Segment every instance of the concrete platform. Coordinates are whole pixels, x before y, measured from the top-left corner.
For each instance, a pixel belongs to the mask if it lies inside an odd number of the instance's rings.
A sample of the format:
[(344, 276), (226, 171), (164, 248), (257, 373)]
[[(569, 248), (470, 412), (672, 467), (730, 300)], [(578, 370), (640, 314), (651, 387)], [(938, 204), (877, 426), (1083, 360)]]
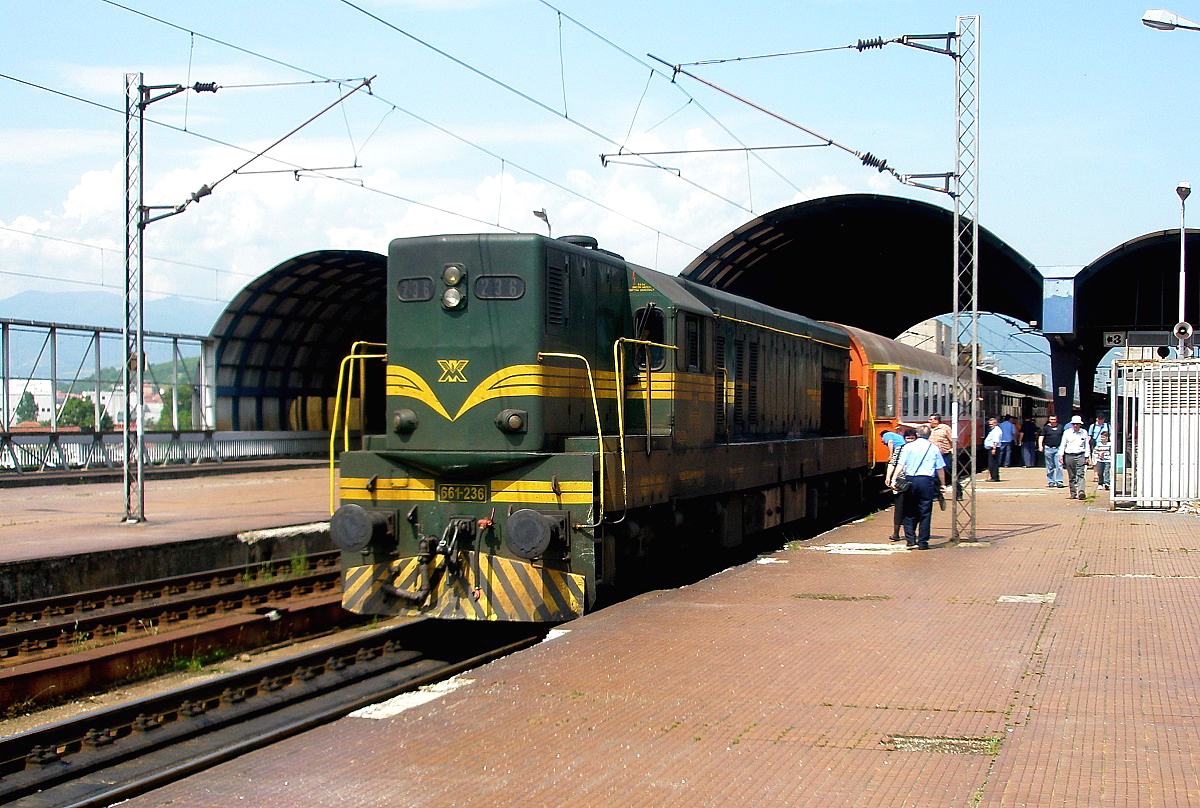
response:
[(303, 548), (329, 550), (328, 535), (296, 540), (285, 536), (238, 538), (244, 532), (325, 521), (329, 514), (328, 466), (310, 461), (281, 461), (257, 463), (235, 470), (228, 466), (194, 467), (188, 477), (160, 477), (148, 473), (144, 485), (146, 522), (124, 525), (124, 484), (118, 481), (0, 488), (0, 603), (33, 598), (280, 557)]
[(369, 717), (353, 716), (126, 803), (131, 808), (252, 804), (258, 806), (730, 806), (1179, 806), (1200, 804), (1200, 524), (1196, 516), (1107, 509), (1107, 502), (1069, 501), (1063, 489), (1048, 489), (1040, 469), (1009, 469), (1001, 483), (979, 483), (979, 547), (949, 544), (949, 511), (935, 514), (932, 550), (906, 551), (887, 541), (891, 518), (883, 513), (682, 589), (653, 593), (569, 623), (560, 637), (471, 673), (426, 703), (383, 705)]

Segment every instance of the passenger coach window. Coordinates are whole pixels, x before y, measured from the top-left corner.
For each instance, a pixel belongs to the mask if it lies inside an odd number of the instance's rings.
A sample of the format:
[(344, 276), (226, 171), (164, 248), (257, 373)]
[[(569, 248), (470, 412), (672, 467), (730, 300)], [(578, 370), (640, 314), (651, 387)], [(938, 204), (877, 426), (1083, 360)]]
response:
[(908, 380), (908, 376), (901, 376), (902, 408), (902, 416), (907, 418), (910, 414), (910, 394)]
[(930, 405), (930, 382), (927, 380), (923, 382), (923, 409), (922, 414), (927, 416), (931, 412)]
[(876, 373), (876, 383), (875, 387), (876, 407), (875, 418), (894, 418), (896, 414), (896, 373), (881, 371)]

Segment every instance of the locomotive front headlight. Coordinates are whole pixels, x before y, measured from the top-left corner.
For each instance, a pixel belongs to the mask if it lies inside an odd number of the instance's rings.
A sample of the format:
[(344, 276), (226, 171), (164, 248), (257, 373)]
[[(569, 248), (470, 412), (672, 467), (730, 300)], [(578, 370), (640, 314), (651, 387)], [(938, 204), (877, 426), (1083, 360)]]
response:
[(453, 310), (461, 307), (463, 302), (464, 297), (462, 291), (454, 286), (445, 290), (442, 296), (442, 305), (447, 309)]
[(462, 265), (456, 264), (447, 264), (444, 268), (442, 276), (444, 282), (449, 286), (457, 286), (462, 280), (464, 272)]

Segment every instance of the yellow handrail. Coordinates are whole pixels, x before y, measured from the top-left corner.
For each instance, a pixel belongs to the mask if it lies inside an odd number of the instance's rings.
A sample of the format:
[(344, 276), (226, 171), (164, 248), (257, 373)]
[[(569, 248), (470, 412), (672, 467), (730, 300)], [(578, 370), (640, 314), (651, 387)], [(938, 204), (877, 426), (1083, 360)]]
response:
[[(625, 449), (625, 426), (624, 415), (625, 383), (624, 379), (625, 353), (622, 349), (623, 345), (629, 344), (673, 350), (679, 350), (676, 346), (629, 338), (621, 337), (614, 341), (613, 353), (615, 374), (618, 429), (618, 443), (621, 466), (622, 488), (622, 506), (625, 511), (628, 507), (627, 465)], [(652, 381), (648, 351), (647, 353), (646, 409), (647, 453), (650, 454)], [(624, 514), (616, 523), (624, 520)]]
[[(377, 359), (386, 359), (388, 354), (358, 354), (359, 350), (365, 347), (381, 347), (386, 349), (386, 344), (361, 341), (357, 341), (351, 345), (351, 353), (342, 359), (339, 368), (337, 389), (329, 445), (329, 511), (332, 516), (336, 508), (335, 453), (339, 419), (341, 415), (341, 405), (343, 393), (343, 380), (347, 380), (346, 387), (350, 387), (353, 382), (353, 364), (348, 366), (352, 369), (347, 374), (347, 364), (354, 360)], [(345, 419), (343, 451), (349, 451), (349, 408), (347, 403), (347, 410)]]
[(605, 486), (603, 433), (601, 424), (595, 383), (591, 366), (586, 357), (578, 354), (551, 352), (539, 352), (536, 359), (540, 364), (544, 359), (549, 357), (578, 360), (584, 364), (589, 384), (597, 431), (599, 459), (599, 484), (600, 488), (599, 501), (599, 511), (595, 524), (575, 525), (575, 527), (596, 528), (603, 522)]

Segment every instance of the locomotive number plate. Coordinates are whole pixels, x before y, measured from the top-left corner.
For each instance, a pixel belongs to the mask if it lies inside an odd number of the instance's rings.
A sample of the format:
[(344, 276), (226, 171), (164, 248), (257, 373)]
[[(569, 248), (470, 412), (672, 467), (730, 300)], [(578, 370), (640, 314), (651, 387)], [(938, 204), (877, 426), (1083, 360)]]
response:
[(437, 496), (439, 501), (450, 502), (471, 502), (480, 503), (488, 501), (488, 486), (483, 484), (437, 484)]

